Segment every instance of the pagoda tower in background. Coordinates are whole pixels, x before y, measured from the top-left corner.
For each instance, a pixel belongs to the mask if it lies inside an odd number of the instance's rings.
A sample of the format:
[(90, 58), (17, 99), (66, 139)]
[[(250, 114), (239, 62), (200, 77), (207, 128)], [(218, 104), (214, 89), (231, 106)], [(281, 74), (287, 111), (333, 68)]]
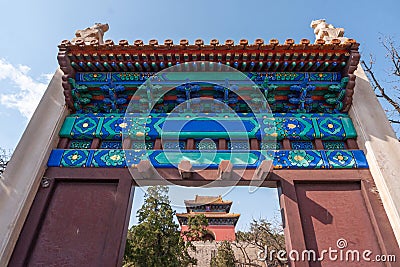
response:
[(223, 200), (221, 196), (202, 196), (196, 195), (194, 200), (184, 200), (187, 211), (187, 213), (181, 213), (176, 215), (181, 226), (181, 232), (188, 231), (188, 217), (200, 214), (204, 214), (208, 221), (208, 225), (207, 228), (208, 234), (202, 238), (206, 240), (215, 241), (235, 241), (235, 226), (241, 214), (230, 213), (230, 209), (232, 204), (232, 201)]

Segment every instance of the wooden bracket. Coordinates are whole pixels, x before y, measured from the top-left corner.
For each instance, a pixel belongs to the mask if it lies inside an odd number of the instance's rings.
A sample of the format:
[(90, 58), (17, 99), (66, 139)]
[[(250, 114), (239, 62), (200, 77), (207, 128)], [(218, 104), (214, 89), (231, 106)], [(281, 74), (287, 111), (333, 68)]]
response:
[(179, 163), (178, 168), (179, 172), (182, 179), (187, 179), (192, 178), (193, 173), (194, 171), (190, 162), (191, 161), (185, 160), (183, 160)]
[(273, 168), (273, 164), (272, 160), (263, 160), (260, 165), (259, 165), (255, 171), (254, 175), (254, 179), (261, 180), (268, 180), (268, 178), (272, 172)]
[(150, 161), (148, 160), (141, 160), (136, 166), (132, 168), (132, 174), (134, 179), (156, 179), (159, 175), (155, 170)]
[(220, 177), (220, 179), (224, 179), (226, 180), (231, 178), (232, 177), (233, 169), (233, 164), (228, 160), (222, 160), (218, 167), (218, 177)]

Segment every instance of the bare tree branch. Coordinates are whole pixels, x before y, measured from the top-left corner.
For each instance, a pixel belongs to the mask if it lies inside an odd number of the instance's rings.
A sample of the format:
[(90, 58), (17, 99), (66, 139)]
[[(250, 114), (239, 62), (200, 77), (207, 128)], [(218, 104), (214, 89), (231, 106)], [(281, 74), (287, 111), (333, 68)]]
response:
[(394, 42), (391, 37), (387, 37), (384, 41), (381, 41), (382, 45), (384, 46), (388, 53), (388, 55), (387, 55), (390, 59), (393, 65), (393, 74), (396, 76), (400, 76), (400, 58), (397, 47), (396, 47)]
[(0, 149), (0, 176), (2, 175), (6, 168), (9, 160), (10, 160), (12, 152), (10, 151), (12, 150), (8, 150), (1, 148)]
[(400, 69), (400, 48), (392, 37), (383, 37), (385, 36), (379, 38), (380, 43), (386, 51), (386, 58), (390, 66), (389, 68), (382, 77), (373, 69), (375, 61), (371, 54), (369, 62), (362, 61), (361, 63), (371, 83), (371, 85), (374, 89), (375, 95), (382, 100), (382, 104), (387, 117), (400, 141)]
[(369, 75), (372, 80), (372, 81), (374, 88), (379, 90), (381, 96), (391, 105), (392, 105), (399, 115), (400, 113), (400, 105), (395, 101), (390, 96), (386, 94), (385, 89), (379, 82), (376, 77), (373, 71), (372, 72), (372, 67), (373, 61), (371, 60), (370, 66), (366, 66), (368, 65), (363, 60), (362, 63), (364, 69)]
[(398, 120), (389, 119), (389, 122), (396, 124), (400, 124), (400, 121)]
[(249, 243), (244, 242), (238, 243), (240, 242), (233, 242), (232, 245), (233, 245), (241, 251), (243, 256), (245, 260), (245, 263), (251, 263), (251, 260), (246, 250), (247, 246), (248, 248)]
[[(236, 237), (238, 242), (245, 242), (250, 244), (263, 252), (266, 248), (268, 251), (285, 251), (285, 242), (282, 227), (274, 224), (264, 219), (254, 220), (250, 225), (250, 230), (247, 232), (238, 232)], [(270, 266), (287, 266), (286, 262), (280, 259), (274, 254), (272, 258), (268, 258), (266, 263)], [(270, 255), (267, 256), (270, 257)]]

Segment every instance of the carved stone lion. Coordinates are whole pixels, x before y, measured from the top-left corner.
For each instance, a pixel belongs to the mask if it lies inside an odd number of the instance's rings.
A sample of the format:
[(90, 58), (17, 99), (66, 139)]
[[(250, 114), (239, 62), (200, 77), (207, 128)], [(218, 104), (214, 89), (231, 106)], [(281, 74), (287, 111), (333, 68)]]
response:
[(344, 36), (344, 28), (336, 28), (331, 24), (326, 23), (326, 19), (318, 19), (320, 20), (315, 20), (311, 22), (310, 27), (314, 29), (315, 37), (316, 35), (316, 40), (321, 39), (322, 39), (329, 43), (332, 39), (337, 39), (344, 41), (348, 39), (342, 36)]
[(72, 43), (74, 43), (78, 40), (82, 40), (86, 43), (88, 44), (89, 43), (93, 40), (98, 40), (99, 44), (103, 44), (104, 43), (103, 38), (105, 32), (109, 30), (109, 24), (95, 23), (96, 24), (83, 30), (77, 30), (75, 34), (76, 37), (72, 39)]

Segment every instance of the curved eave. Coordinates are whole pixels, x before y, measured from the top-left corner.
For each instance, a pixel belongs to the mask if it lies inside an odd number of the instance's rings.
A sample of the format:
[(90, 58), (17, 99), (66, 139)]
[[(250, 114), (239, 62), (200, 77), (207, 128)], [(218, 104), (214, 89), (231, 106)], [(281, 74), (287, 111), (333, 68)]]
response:
[[(259, 39), (253, 44), (248, 44), (248, 40), (242, 40), (236, 46), (233, 41), (229, 40), (222, 44), (215, 40), (206, 45), (198, 40), (193, 45), (183, 41), (178, 45), (174, 45), (171, 40), (160, 46), (157, 41), (153, 40), (147, 45), (141, 41), (130, 44), (125, 40), (121, 40), (117, 46), (112, 40), (107, 40), (105, 44), (78, 42), (73, 44), (67, 40), (63, 41), (59, 46), (59, 60), (60, 66), (66, 65), (76, 71), (84, 72), (99, 71), (157, 71), (166, 67), (187, 62), (202, 61), (217, 62), (230, 65), (239, 64), (240, 71), (250, 71), (250, 63), (267, 63), (267, 62), (292, 64), (307, 63), (347, 63), (352, 51), (358, 51), (359, 44), (354, 40), (350, 39), (343, 43), (335, 38), (330, 44), (320, 39), (312, 45), (308, 39), (302, 39), (300, 43), (296, 44), (293, 39), (286, 40), (284, 44), (279, 44), (279, 40), (271, 39), (268, 45)], [(265, 66), (257, 67), (259, 71), (268, 71)], [(284, 71), (282, 66), (276, 66), (276, 71)]]
[(328, 43), (321, 39), (317, 40), (315, 43), (311, 43), (309, 39), (302, 39), (297, 45), (293, 39), (288, 39), (281, 45), (277, 39), (271, 39), (268, 43), (264, 43), (264, 40), (258, 39), (252, 44), (245, 39), (240, 40), (239, 44), (235, 44), (233, 40), (226, 40), (224, 44), (220, 44), (218, 40), (214, 39), (210, 41), (210, 44), (205, 44), (203, 40), (199, 39), (193, 44), (189, 44), (188, 40), (181, 40), (179, 44), (173, 44), (173, 40), (167, 40), (162, 44), (158, 44), (158, 40), (150, 40), (148, 44), (146, 44), (141, 40), (136, 40), (131, 44), (126, 40), (120, 40), (117, 45), (111, 40), (106, 40), (104, 44), (100, 44), (96, 41), (88, 43), (79, 40), (78, 42), (72, 43), (68, 40), (63, 40), (59, 46), (60, 50), (66, 48), (72, 51), (82, 51), (99, 50), (116, 51), (121, 50), (130, 51), (134, 50), (139, 51), (149, 51), (153, 50), (158, 51), (189, 50), (200, 50), (204, 51), (209, 50), (216, 50), (220, 51), (227, 50), (285, 50), (291, 49), (320, 50), (334, 49), (337, 50), (344, 49), (342, 50), (358, 49), (359, 45), (354, 39), (349, 39), (346, 41), (342, 42), (338, 39), (335, 39)]
[(179, 217), (184, 218), (192, 217), (196, 215), (205, 214), (203, 215), (207, 218), (239, 218), (240, 216), (240, 214), (231, 213), (227, 213), (209, 212), (194, 212), (192, 213), (177, 213), (176, 215), (179, 219)]
[(153, 39), (148, 45), (139, 40), (131, 44), (125, 40), (121, 40), (117, 46), (111, 39), (100, 45), (95, 42), (88, 44), (82, 41), (74, 44), (67, 40), (62, 42), (59, 46), (58, 62), (63, 73), (63, 84), (66, 102), (71, 110), (74, 110), (74, 101), (72, 97), (72, 87), (68, 80), (75, 77), (76, 72), (133, 72), (157, 72), (170, 66), (181, 64), (184, 69), (190, 70), (191, 67), (182, 63), (197, 61), (210, 61), (231, 66), (241, 71), (248, 72), (256, 71), (261, 72), (308, 71), (341, 72), (343, 77), (348, 76), (349, 80), (343, 102), (342, 112), (347, 112), (351, 105), (355, 79), (354, 71), (356, 70), (360, 57), (358, 50), (359, 44), (354, 40), (350, 39), (343, 43), (336, 38), (327, 44), (322, 40), (317, 40), (316, 44), (311, 44), (309, 40), (303, 38), (299, 44), (295, 44), (293, 39), (288, 39), (282, 44), (273, 38), (267, 45), (260, 38), (253, 44), (249, 44), (247, 40), (242, 40), (236, 46), (233, 41), (227, 40), (224, 45), (213, 39), (209, 46), (196, 39), (195, 44), (190, 44), (186, 41), (181, 41), (179, 45), (174, 45), (171, 40), (167, 40), (164, 44), (160, 45)]
[(192, 207), (207, 205), (231, 205), (232, 203), (232, 201), (219, 201), (201, 202), (196, 202), (193, 200), (184, 200), (185, 205)]

